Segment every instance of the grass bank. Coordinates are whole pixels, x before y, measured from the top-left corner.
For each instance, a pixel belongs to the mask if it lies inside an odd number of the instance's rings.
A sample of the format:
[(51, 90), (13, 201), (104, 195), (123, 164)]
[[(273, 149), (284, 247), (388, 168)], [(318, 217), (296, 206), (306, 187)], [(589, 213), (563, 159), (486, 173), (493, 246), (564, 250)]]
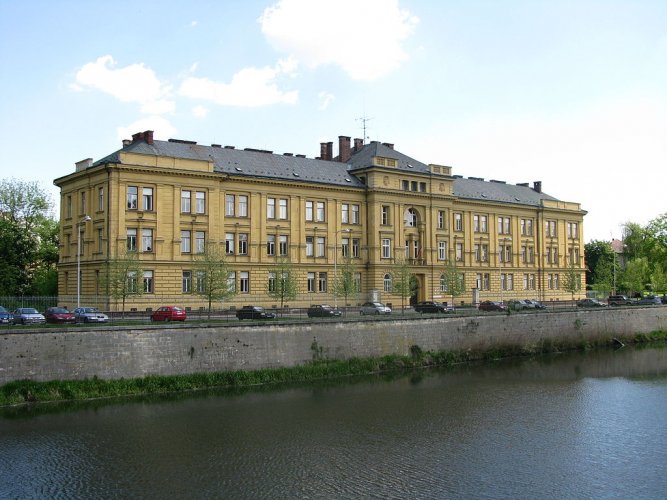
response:
[[(41, 382), (26, 380), (11, 382), (0, 387), (0, 406), (7, 406), (43, 402), (78, 401), (93, 399), (140, 395), (162, 394), (216, 388), (238, 388), (262, 385), (301, 382), (413, 369), (436, 366), (447, 366), (471, 361), (499, 359), (520, 356), (528, 356), (572, 350), (583, 350), (618, 343), (617, 338), (593, 343), (586, 342), (570, 343), (554, 341), (544, 341), (530, 347), (524, 347), (509, 345), (482, 352), (467, 351), (453, 352), (444, 351), (436, 352), (424, 351), (417, 345), (411, 346), (409, 356), (392, 355), (379, 358), (357, 358), (346, 360), (315, 359), (310, 363), (295, 367), (268, 369), (252, 371), (232, 371), (169, 376), (149, 376), (131, 379), (107, 380), (95, 378), (90, 379)], [(623, 343), (645, 344), (667, 341), (667, 332), (658, 331), (647, 334), (639, 334), (633, 337), (620, 339)]]

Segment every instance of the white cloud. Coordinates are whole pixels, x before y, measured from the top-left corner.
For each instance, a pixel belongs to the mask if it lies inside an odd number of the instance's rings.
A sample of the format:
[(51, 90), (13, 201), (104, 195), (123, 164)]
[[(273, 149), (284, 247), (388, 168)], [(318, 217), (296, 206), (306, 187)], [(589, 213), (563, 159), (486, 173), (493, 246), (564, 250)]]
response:
[(330, 104), (335, 100), (335, 96), (333, 94), (324, 91), (320, 92), (319, 92), (318, 96), (319, 104), (318, 109), (322, 111), (327, 109)]
[(133, 136), (132, 135), (138, 132), (142, 132), (148, 130), (154, 130), (154, 139), (166, 140), (177, 135), (177, 130), (166, 118), (159, 116), (152, 116), (143, 118), (132, 123), (125, 127), (117, 127), (118, 140), (129, 139)]
[(272, 45), (278, 50), (288, 54), (311, 67), (323, 65), (338, 65), (352, 78), (358, 80), (374, 80), (398, 68), (408, 57), (402, 44), (413, 32), (418, 22), (418, 18), (399, 6), (397, 0), (281, 0), (273, 6), (266, 8), (259, 20), (262, 31)]
[(278, 88), (277, 81), (283, 75), (292, 76), (296, 68), (295, 61), (288, 59), (279, 61), (275, 67), (253, 68), (245, 68), (236, 73), (233, 77), (231, 83), (216, 82), (207, 78), (200, 78), (190, 77), (185, 79), (179, 90), (179, 94), (191, 98), (208, 100), (221, 105), (245, 107), (257, 107), (280, 103), (293, 104), (298, 101), (298, 91), (282, 91)]
[(555, 117), (526, 117), (510, 120), (491, 118), (478, 120), (452, 131), (441, 130), (408, 145), (422, 161), (452, 165), (454, 174), (504, 180), (511, 183), (543, 180), (543, 191), (561, 200), (579, 202), (588, 213), (584, 225), (585, 239), (609, 239), (612, 233), (617, 238), (620, 234), (619, 226), (628, 221), (644, 223), (665, 211), (660, 205), (667, 177), (664, 167), (667, 162), (667, 122), (663, 119), (667, 112), (667, 101), (642, 96), (621, 98), (597, 104), (579, 112)]
[(193, 107), (192, 112), (193, 116), (197, 117), (198, 118), (205, 118), (208, 114), (209, 110), (206, 108), (200, 105)]
[(70, 87), (75, 90), (82, 90), (86, 88), (92, 88), (108, 94), (123, 102), (135, 102), (140, 104), (144, 113), (161, 113), (172, 112), (175, 107), (174, 103), (168, 99), (171, 93), (171, 87), (162, 83), (156, 76), (153, 70), (145, 67), (142, 63), (131, 65), (116, 69), (112, 55), (105, 55), (90, 63), (85, 64), (76, 74), (75, 81)]

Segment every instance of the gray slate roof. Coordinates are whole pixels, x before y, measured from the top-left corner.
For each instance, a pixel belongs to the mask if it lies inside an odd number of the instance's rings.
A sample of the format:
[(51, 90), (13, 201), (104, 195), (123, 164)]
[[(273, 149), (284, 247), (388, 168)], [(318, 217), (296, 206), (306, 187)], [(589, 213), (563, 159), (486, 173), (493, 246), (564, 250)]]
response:
[[(290, 180), (365, 189), (365, 185), (353, 175), (354, 171), (371, 165), (373, 156), (397, 159), (397, 169), (414, 174), (431, 175), (429, 166), (376, 141), (366, 145), (351, 157), (348, 164), (332, 161), (275, 154), (256, 150), (246, 150), (199, 145), (182, 141), (173, 142), (157, 140), (151, 145), (140, 139), (96, 162), (92, 166), (120, 162), (120, 152), (126, 152), (198, 160), (213, 161), (214, 171), (241, 177), (246, 176), (256, 178)], [(453, 180), (453, 194), (462, 199), (539, 206), (542, 200), (557, 200), (552, 196), (537, 192), (530, 187), (481, 180), (474, 178), (460, 178), (455, 176)]]

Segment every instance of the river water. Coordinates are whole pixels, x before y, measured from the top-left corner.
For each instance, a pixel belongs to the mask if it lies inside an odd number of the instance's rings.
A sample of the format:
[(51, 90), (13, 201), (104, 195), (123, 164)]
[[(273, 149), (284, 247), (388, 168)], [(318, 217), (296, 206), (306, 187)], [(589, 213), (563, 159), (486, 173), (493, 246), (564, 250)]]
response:
[(42, 405), (35, 408), (0, 412), (0, 498), (543, 498), (667, 498), (667, 349), (651, 348), (638, 350), (627, 348), (467, 365), (449, 369), (227, 393), (209, 392), (157, 398), (104, 401), (74, 405)]

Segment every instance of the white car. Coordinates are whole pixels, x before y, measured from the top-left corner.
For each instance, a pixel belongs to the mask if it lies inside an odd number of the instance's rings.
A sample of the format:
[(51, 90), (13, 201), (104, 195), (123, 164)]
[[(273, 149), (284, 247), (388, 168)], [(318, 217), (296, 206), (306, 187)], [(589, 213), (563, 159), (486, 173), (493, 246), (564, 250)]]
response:
[(369, 314), (374, 315), (385, 314), (389, 314), (392, 312), (391, 308), (381, 303), (377, 302), (367, 302), (362, 305), (360, 309), (360, 314), (363, 315)]
[(79, 307), (74, 310), (74, 314), (77, 322), (92, 323), (104, 323), (110, 321), (107, 315), (100, 312), (97, 308), (89, 307)]

